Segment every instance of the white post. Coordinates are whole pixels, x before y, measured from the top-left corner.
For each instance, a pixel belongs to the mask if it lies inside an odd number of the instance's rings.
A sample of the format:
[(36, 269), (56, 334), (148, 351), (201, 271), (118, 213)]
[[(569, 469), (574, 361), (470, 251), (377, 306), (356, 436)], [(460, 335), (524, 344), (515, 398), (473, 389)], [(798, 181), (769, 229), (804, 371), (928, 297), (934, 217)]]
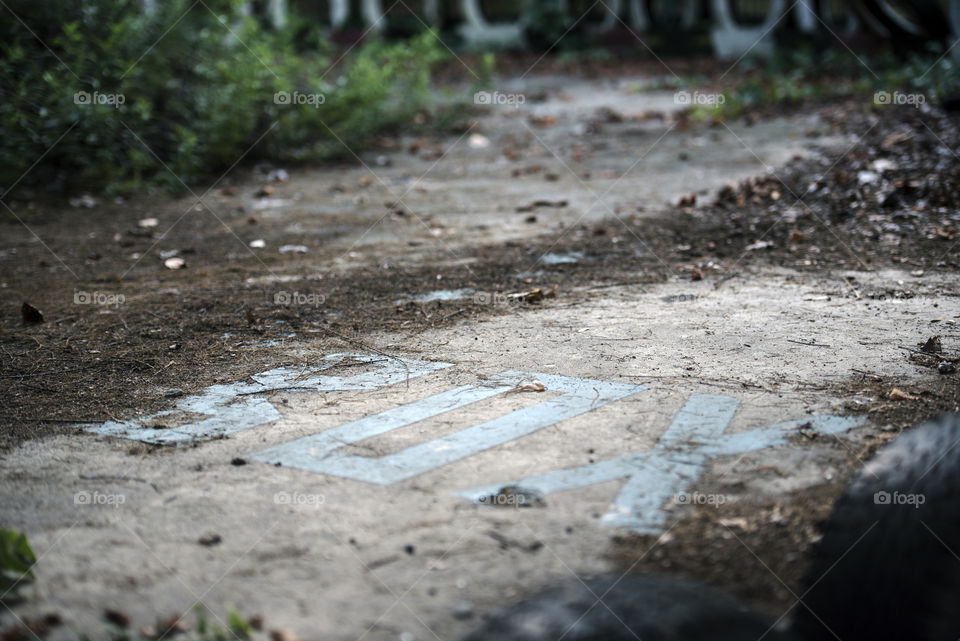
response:
[(491, 24), (485, 19), (478, 4), (478, 0), (460, 0), (462, 14), (465, 19), (465, 23), (461, 25), (459, 31), (466, 40), (476, 43), (505, 42), (516, 42), (522, 40), (523, 32), (519, 19), (511, 23)]
[(332, 0), (330, 3), (330, 16), (331, 26), (334, 28), (342, 27), (346, 22), (349, 16), (349, 0)]
[(287, 11), (287, 0), (269, 0), (268, 9), (268, 16), (272, 25), (277, 28), (283, 27), (286, 23)]
[(770, 0), (768, 12), (763, 24), (756, 27), (742, 27), (735, 22), (728, 0), (713, 0), (712, 5), (715, 20), (717, 24), (711, 34), (716, 55), (721, 58), (738, 58), (753, 52), (762, 55), (770, 55), (773, 50), (773, 30), (785, 12), (785, 0)]

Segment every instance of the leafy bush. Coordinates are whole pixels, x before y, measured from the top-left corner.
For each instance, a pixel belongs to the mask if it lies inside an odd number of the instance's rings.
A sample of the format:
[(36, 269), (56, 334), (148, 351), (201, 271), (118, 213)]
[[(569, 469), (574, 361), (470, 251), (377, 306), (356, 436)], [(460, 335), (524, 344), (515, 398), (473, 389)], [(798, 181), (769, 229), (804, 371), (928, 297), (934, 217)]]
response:
[(16, 600), (18, 586), (33, 579), (32, 567), (36, 562), (36, 558), (25, 534), (12, 529), (0, 529), (0, 599)]
[(428, 104), (431, 66), (442, 58), (435, 34), (426, 32), (408, 42), (367, 44), (331, 72), (329, 51), (298, 52), (304, 41), (289, 30), (268, 31), (240, 11), (240, 0), (219, 0), (196, 3), (185, 0), (158, 1), (155, 13), (145, 14), (138, 0), (87, 0), (81, 3), (64, 3), (57, 0), (13, 0), (0, 27), (0, 133), (5, 141), (0, 151), (0, 192), (12, 187), (26, 171), (23, 183), (51, 188), (72, 185), (121, 192), (157, 184), (176, 188), (225, 169), (242, 158), (305, 159), (344, 154), (383, 128), (395, 126)]

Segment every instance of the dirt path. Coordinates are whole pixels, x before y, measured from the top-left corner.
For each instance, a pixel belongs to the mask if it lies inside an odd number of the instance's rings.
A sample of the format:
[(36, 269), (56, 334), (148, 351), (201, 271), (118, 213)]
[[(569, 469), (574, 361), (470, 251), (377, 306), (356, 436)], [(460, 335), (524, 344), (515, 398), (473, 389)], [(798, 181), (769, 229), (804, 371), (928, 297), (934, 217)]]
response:
[[(633, 82), (544, 77), (523, 84), (523, 107), (496, 106), (447, 139), (386, 141), (359, 166), (296, 171), (283, 183), (252, 175), (196, 199), (154, 198), (68, 210), (20, 204), (23, 222), (4, 220), (3, 283), (4, 466), (0, 478), (0, 516), (28, 534), (42, 556), (21, 617), (57, 610), (67, 624), (57, 634), (98, 633), (103, 607), (121, 608), (139, 626), (203, 603), (221, 618), (231, 604), (308, 639), (453, 639), (494, 606), (560, 576), (618, 568), (686, 574), (720, 587), (777, 617), (790, 605), (806, 552), (843, 481), (875, 447), (921, 417), (957, 407), (960, 394), (949, 366), (957, 356), (957, 261), (954, 157), (955, 127), (936, 113), (838, 118), (839, 109), (715, 126), (688, 122), (669, 94), (635, 92)], [(23, 299), (43, 311), (45, 324), (19, 326)], [(183, 258), (184, 269), (165, 268), (168, 258)]]

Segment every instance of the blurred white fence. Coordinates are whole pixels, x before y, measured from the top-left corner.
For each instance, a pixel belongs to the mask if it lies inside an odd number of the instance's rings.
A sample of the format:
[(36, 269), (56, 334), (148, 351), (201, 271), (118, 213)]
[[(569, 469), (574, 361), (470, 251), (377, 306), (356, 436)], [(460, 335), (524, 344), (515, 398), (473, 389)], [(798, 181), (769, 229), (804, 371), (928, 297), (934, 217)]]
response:
[[(907, 37), (915, 39), (937, 39), (950, 44), (960, 39), (960, 0), (916, 0), (909, 2), (893, 0), (770, 0), (604, 0), (592, 7), (590, 27), (595, 33), (618, 28), (627, 28), (639, 34), (654, 32), (668, 21), (673, 30), (708, 26), (716, 55), (725, 58), (736, 58), (749, 52), (768, 53), (772, 50), (774, 31), (785, 26), (807, 34), (851, 35), (863, 29), (881, 37)], [(277, 25), (283, 25), (292, 3), (298, 8), (309, 7), (311, 13), (333, 28), (346, 26), (352, 11), (361, 16), (364, 27), (372, 31), (382, 31), (389, 22), (384, 9), (399, 8), (408, 10), (426, 25), (440, 25), (452, 14), (460, 35), (470, 43), (522, 43), (524, 28), (524, 8), (536, 0), (501, 2), (486, 0), (310, 0), (263, 0), (262, 16)], [(559, 2), (576, 18), (589, 5), (573, 0), (539, 0), (545, 2)], [(495, 6), (497, 15), (489, 15), (485, 7)], [(142, 0), (148, 9), (159, 0)]]

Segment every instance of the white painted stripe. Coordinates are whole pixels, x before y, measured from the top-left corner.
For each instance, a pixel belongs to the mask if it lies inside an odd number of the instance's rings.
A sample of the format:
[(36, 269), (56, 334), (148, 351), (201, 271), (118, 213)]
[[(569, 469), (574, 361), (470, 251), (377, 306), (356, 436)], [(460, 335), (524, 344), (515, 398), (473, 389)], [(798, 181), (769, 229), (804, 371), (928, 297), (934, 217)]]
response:
[[(252, 428), (281, 419), (282, 415), (265, 397), (257, 395), (258, 391), (281, 389), (288, 387), (298, 390), (311, 389), (320, 392), (360, 390), (370, 390), (399, 383), (452, 366), (448, 363), (390, 358), (366, 354), (331, 354), (322, 359), (323, 366), (308, 368), (282, 368), (271, 370), (252, 376), (254, 383), (239, 383), (209, 386), (203, 393), (180, 398), (174, 410), (166, 410), (144, 418), (127, 421), (109, 421), (99, 425), (81, 426), (88, 432), (165, 445), (186, 444), (206, 440)], [(376, 366), (375, 370), (351, 376), (329, 376), (322, 373), (346, 362), (368, 363)], [(153, 426), (175, 421), (177, 415), (185, 412), (200, 414), (208, 417), (190, 423), (159, 429)]]
[(864, 419), (850, 417), (820, 416), (778, 424), (748, 432), (725, 436), (724, 432), (735, 414), (740, 401), (732, 397), (709, 395), (692, 395), (654, 447), (649, 451), (587, 465), (465, 490), (456, 494), (475, 501), (497, 493), (506, 485), (514, 485), (544, 495), (624, 478), (628, 479), (601, 521), (605, 524), (641, 533), (656, 534), (662, 532), (669, 516), (663, 507), (675, 497), (688, 490), (698, 477), (709, 460), (721, 456), (736, 455), (769, 447), (786, 444), (790, 435), (805, 424), (823, 434), (838, 434), (862, 424)]
[[(257, 460), (378, 484), (389, 485), (527, 435), (566, 419), (574, 417), (611, 402), (644, 390), (642, 386), (560, 376), (551, 374), (510, 371), (490, 378), (487, 385), (463, 387), (439, 394), (315, 435), (272, 448), (252, 456)], [(353, 456), (337, 451), (340, 447), (433, 417), (474, 402), (506, 392), (521, 382), (536, 378), (550, 391), (563, 394), (545, 401), (393, 454), (377, 458)]]

